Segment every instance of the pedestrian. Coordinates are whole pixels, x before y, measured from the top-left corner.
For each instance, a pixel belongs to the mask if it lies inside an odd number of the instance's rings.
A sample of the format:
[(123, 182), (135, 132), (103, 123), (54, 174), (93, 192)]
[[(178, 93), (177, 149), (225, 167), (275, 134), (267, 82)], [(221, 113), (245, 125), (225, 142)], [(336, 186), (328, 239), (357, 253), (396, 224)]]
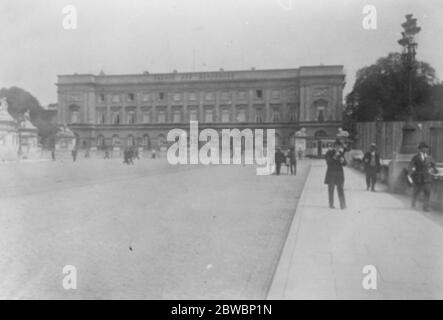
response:
[(135, 159), (140, 160), (139, 153), (139, 152), (138, 148), (134, 148), (134, 158), (137, 158)]
[(429, 154), (429, 147), (425, 142), (421, 142), (418, 147), (419, 151), (411, 160), (409, 166), (408, 171), (413, 182), (413, 186), (412, 207), (415, 208), (417, 198), (422, 191), (424, 194), (424, 198), (423, 211), (430, 211), (430, 199), (431, 189), (433, 178), (432, 174), (438, 173), (435, 163), (432, 158)]
[(297, 162), (296, 158), (295, 149), (293, 148), (291, 148), (289, 152), (290, 165), (290, 169), (291, 175), (296, 175), (297, 169)]
[(129, 155), (128, 148), (125, 148), (123, 152), (124, 159), (123, 163), (125, 164), (129, 164)]
[(280, 175), (281, 164), (285, 161), (285, 157), (283, 153), (281, 152), (280, 148), (277, 148), (275, 154), (276, 172), (277, 175)]
[(364, 158), (363, 156), (364, 167), (366, 175), (366, 182), (367, 190), (370, 191), (375, 192), (375, 186), (377, 178), (377, 174), (380, 172), (381, 168), (380, 156), (376, 149), (376, 144), (372, 143), (369, 151), (365, 153)]
[(285, 163), (287, 170), (287, 175), (289, 175), (291, 170), (291, 174), (292, 173), (291, 168), (290, 151), (291, 150), (288, 150), (285, 155)]
[(77, 150), (78, 149), (74, 148), (71, 153), (72, 153), (73, 162), (76, 162), (77, 154)]
[(134, 164), (133, 160), (134, 156), (134, 150), (133, 148), (129, 148), (128, 153), (128, 164), (132, 164), (132, 165)]
[(338, 139), (334, 143), (333, 149), (328, 150), (325, 155), (325, 157), (327, 164), (327, 169), (325, 178), (324, 183), (328, 185), (328, 189), (329, 207), (333, 209), (334, 207), (334, 190), (336, 186), (340, 204), (340, 209), (346, 209), (346, 204), (344, 190), (344, 171), (342, 167), (346, 165), (346, 161), (344, 155), (344, 150), (342, 144)]

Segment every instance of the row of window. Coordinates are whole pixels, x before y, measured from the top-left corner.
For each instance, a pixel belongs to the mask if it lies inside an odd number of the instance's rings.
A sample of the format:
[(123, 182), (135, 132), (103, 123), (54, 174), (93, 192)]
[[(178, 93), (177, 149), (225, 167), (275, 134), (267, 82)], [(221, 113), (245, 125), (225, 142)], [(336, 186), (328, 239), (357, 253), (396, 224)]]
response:
[[(166, 110), (157, 110), (155, 119), (153, 119), (151, 111), (142, 111), (139, 120), (137, 120), (136, 112), (132, 110), (124, 112), (111, 110), (109, 116), (109, 121), (105, 111), (97, 111), (97, 124), (136, 124), (137, 122), (142, 123), (168, 123)], [(216, 115), (214, 109), (205, 109), (202, 118), (199, 119), (198, 110), (192, 108), (188, 113), (189, 117), (186, 120), (185, 118), (180, 110), (173, 110), (170, 121), (173, 123), (181, 123), (187, 121), (202, 121), (206, 123), (211, 123), (216, 122)], [(247, 112), (245, 109), (238, 109), (234, 117), (229, 109), (223, 109), (222, 108), (219, 121), (223, 123), (234, 122), (244, 122), (248, 121)], [(250, 120), (259, 123), (266, 122), (264, 110), (257, 109)], [(270, 115), (270, 121), (277, 123), (282, 121), (281, 115), (279, 110), (273, 110)], [(79, 111), (71, 111), (71, 123), (77, 123), (79, 120)], [(290, 110), (288, 118), (289, 121), (296, 121), (296, 115), (294, 110)]]
[[(115, 94), (111, 94), (100, 93), (98, 96), (98, 102), (103, 103), (109, 102), (118, 103), (124, 100), (129, 102), (133, 102), (137, 100), (137, 93)], [(140, 93), (140, 100), (145, 102), (150, 101), (162, 101), (166, 100), (168, 93), (164, 92), (156, 92), (154, 93)], [(253, 98), (259, 100), (264, 99), (264, 91), (261, 89), (254, 89), (253, 92)], [(181, 101), (184, 97), (184, 93), (169, 93), (173, 101)], [(246, 100), (248, 97), (247, 91), (237, 91), (236, 94), (237, 98), (241, 100)], [(205, 92), (202, 97), (206, 100), (215, 100), (215, 92)], [(232, 93), (228, 91), (223, 91), (221, 94), (221, 100), (228, 100), (232, 98)], [(281, 95), (280, 90), (271, 90), (271, 99), (279, 99)], [(194, 92), (188, 92), (187, 96), (189, 100), (198, 100), (198, 93)], [(295, 91), (290, 94), (295, 95)]]
[[(166, 110), (157, 110), (155, 119), (153, 119), (151, 111), (143, 111), (138, 121), (135, 111), (128, 111), (124, 112), (111, 110), (108, 118), (106, 111), (97, 111), (97, 115), (96, 124), (125, 124), (148, 123), (168, 123)], [(192, 108), (188, 113), (189, 117), (186, 120), (181, 111), (177, 110), (173, 111), (170, 121), (173, 123), (181, 123), (187, 121), (202, 121), (206, 123), (211, 123), (216, 122), (215, 109), (205, 109), (201, 118), (198, 115), (198, 110)], [(235, 122), (244, 122), (248, 121), (247, 112), (245, 109), (238, 109), (234, 116), (231, 113), (229, 109), (221, 109), (220, 120), (222, 123)], [(253, 117), (250, 121), (261, 123), (266, 121), (264, 110), (255, 110)], [(81, 123), (79, 110), (70, 110), (70, 123)], [(270, 117), (270, 121), (276, 123), (281, 122), (282, 118), (279, 110), (272, 110)], [(295, 111), (290, 110), (287, 121), (296, 121), (296, 116)]]

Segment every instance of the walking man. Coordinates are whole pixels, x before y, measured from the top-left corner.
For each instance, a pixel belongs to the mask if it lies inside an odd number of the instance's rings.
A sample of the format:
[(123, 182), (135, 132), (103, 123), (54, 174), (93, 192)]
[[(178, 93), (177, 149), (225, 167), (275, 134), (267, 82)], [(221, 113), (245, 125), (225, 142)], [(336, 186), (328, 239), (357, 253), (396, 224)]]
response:
[(279, 148), (277, 148), (275, 154), (276, 173), (278, 175), (280, 175), (281, 164), (285, 161), (285, 157), (284, 155)]
[(342, 167), (346, 165), (346, 161), (344, 155), (344, 150), (342, 144), (339, 140), (336, 140), (333, 149), (327, 151), (325, 157), (327, 164), (327, 169), (324, 183), (328, 185), (328, 190), (329, 206), (332, 210), (334, 207), (334, 190), (336, 186), (340, 204), (341, 209), (346, 209), (346, 204), (344, 190), (344, 171)]
[(370, 149), (364, 156), (363, 160), (365, 169), (367, 190), (369, 191), (371, 189), (372, 192), (375, 192), (375, 186), (377, 178), (377, 173), (379, 173), (381, 169), (381, 166), (380, 157), (377, 151), (376, 150), (376, 144), (372, 142)]
[(429, 146), (425, 142), (421, 142), (418, 147), (419, 151), (411, 160), (409, 167), (409, 173), (412, 179), (413, 183), (413, 190), (412, 207), (415, 208), (417, 198), (422, 191), (424, 195), (423, 211), (430, 211), (430, 201), (431, 187), (433, 179), (432, 173), (438, 173), (435, 163), (429, 154)]

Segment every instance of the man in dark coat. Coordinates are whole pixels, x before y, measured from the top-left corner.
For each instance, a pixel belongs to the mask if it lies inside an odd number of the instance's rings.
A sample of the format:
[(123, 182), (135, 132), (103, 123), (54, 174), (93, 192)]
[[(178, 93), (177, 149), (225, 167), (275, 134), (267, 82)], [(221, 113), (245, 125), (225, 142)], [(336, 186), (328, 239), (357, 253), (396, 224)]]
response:
[(424, 200), (423, 211), (430, 211), (430, 201), (431, 187), (433, 179), (432, 173), (438, 173), (435, 163), (429, 154), (429, 146), (425, 142), (421, 142), (418, 147), (419, 153), (415, 155), (411, 160), (409, 167), (409, 174), (412, 179), (413, 183), (413, 190), (412, 207), (415, 208), (416, 201), (420, 193), (423, 191), (424, 195)]
[(296, 158), (295, 149), (293, 148), (291, 148), (289, 152), (290, 166), (290, 171), (292, 175), (296, 175), (297, 167), (297, 162)]
[(369, 151), (364, 155), (363, 159), (366, 176), (366, 180), (367, 190), (375, 191), (375, 186), (377, 178), (377, 173), (379, 173), (381, 169), (381, 166), (380, 157), (377, 151), (376, 150), (376, 144), (372, 143)]
[(344, 192), (344, 171), (342, 167), (346, 165), (346, 161), (344, 155), (344, 150), (341, 143), (338, 139), (334, 144), (334, 148), (326, 152), (325, 158), (327, 163), (327, 169), (324, 183), (328, 185), (329, 208), (334, 208), (334, 190), (336, 186), (340, 204), (341, 209), (346, 209), (346, 204)]
[(284, 155), (279, 148), (277, 148), (275, 154), (276, 173), (278, 175), (280, 175), (281, 164), (285, 161), (285, 157)]

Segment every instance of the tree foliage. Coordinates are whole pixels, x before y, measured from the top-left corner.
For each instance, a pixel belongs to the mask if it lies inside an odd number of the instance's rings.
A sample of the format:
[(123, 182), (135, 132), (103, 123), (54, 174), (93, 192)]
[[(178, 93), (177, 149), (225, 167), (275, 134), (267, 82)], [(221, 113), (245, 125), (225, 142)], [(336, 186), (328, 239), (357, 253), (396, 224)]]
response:
[[(346, 96), (346, 116), (350, 117), (358, 121), (372, 121), (378, 116), (385, 121), (404, 120), (407, 114), (408, 99), (409, 95), (408, 86), (408, 72), (400, 53), (390, 53), (387, 57), (383, 57), (378, 59), (375, 64), (364, 67), (357, 71), (356, 80), (352, 92)], [(413, 117), (418, 120), (429, 120), (442, 115), (437, 106), (442, 101), (433, 96), (439, 92), (436, 88), (438, 87), (435, 70), (426, 62), (418, 61), (415, 64), (415, 71), (412, 77), (412, 85)]]
[(9, 88), (4, 88), (0, 89), (0, 97), (6, 97), (8, 104), (8, 111), (12, 117), (18, 120), (22, 119), (24, 114), (28, 109), (30, 112), (31, 121), (39, 130), (39, 134), (44, 138), (52, 134), (56, 131), (55, 116), (54, 112), (44, 109), (40, 104), (36, 97), (24, 89), (17, 87), (13, 87)]
[(8, 104), (8, 110), (11, 115), (12, 116), (17, 119), (25, 112), (30, 109), (31, 116), (43, 109), (40, 104), (38, 100), (32, 94), (25, 90), (18, 87), (12, 87), (8, 89), (4, 88), (0, 89), (0, 97), (6, 97)]

